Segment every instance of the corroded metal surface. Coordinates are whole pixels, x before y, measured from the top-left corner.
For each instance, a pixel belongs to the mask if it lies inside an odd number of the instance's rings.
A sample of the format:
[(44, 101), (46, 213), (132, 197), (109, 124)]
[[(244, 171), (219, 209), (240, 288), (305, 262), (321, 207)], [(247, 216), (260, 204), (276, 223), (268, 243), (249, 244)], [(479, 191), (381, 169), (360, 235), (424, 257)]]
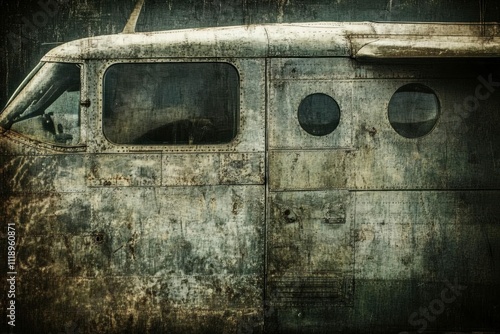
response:
[[(500, 327), (496, 314), (498, 309), (500, 236), (498, 225), (500, 186), (499, 76), (497, 60), (370, 62), (357, 61), (354, 34), (388, 35), (400, 31), (398, 38), (412, 44), (417, 35), (434, 32), (438, 37), (465, 35), (465, 48), (477, 32), (475, 26), (376, 24), (330, 24), (326, 23), (191, 30), (153, 34), (121, 35), (82, 40), (57, 48), (45, 60), (82, 60), (81, 143), (77, 148), (38, 142), (6, 129), (0, 136), (0, 223), (15, 223), (18, 238), (17, 323), (20, 329), (58, 332), (75, 325), (80, 333), (161, 332), (183, 333), (372, 332), (433, 330), (470, 331), (480, 328), (493, 331)], [(234, 65), (239, 75), (238, 135), (229, 143), (202, 145), (163, 145), (113, 144), (104, 137), (102, 110), (106, 69), (118, 62), (222, 62)], [(409, 82), (429, 86), (439, 101), (438, 120), (431, 132), (417, 138), (405, 138), (396, 132), (387, 112), (392, 95)], [(332, 132), (322, 136), (311, 135), (301, 127), (297, 109), (306, 96), (325, 93), (336, 101), (340, 110), (340, 122)], [(471, 48), (476, 56), (488, 56), (490, 51)], [(5, 250), (8, 236), (2, 230), (0, 245)], [(498, 36), (488, 39), (498, 50)], [(418, 312), (432, 310), (432, 319)], [(6, 298), (1, 299), (2, 310), (7, 309)], [(488, 33), (497, 36), (495, 26)]]
[[(67, 60), (96, 59), (118, 59), (156, 57), (162, 58), (175, 57), (299, 57), (328, 57), (341, 56), (367, 58), (388, 58), (479, 57), (495, 57), (499, 52), (499, 33), (497, 25), (491, 24), (485, 26), (465, 24), (444, 25), (436, 24), (373, 23), (369, 22), (351, 23), (332, 23), (264, 25), (256, 25), (199, 29), (176, 30), (162, 32), (101, 36), (83, 39), (67, 43), (52, 50), (43, 58), (47, 60), (58, 60), (62, 57)], [(488, 31), (481, 37), (480, 31), (484, 26)]]
[[(473, 1), (465, 0), (417, 2), (413, 0), (382, 0), (362, 1), (340, 0), (334, 2), (322, 0), (294, 1), (272, 0), (265, 1), (231, 0), (200, 1), (194, 0), (171, 0), (165, 1), (147, 0), (141, 12), (136, 31), (158, 31), (190, 28), (311, 21), (326, 22), (330, 21), (429, 22), (485, 22), (496, 21), (500, 15), (500, 4), (494, 1)], [(40, 57), (57, 43), (67, 42), (77, 38), (118, 33), (124, 29), (125, 19), (129, 17), (137, 1), (91, 0), (83, 2), (76, 2), (60, 0), (27, 0), (20, 2), (5, 2), (1, 9), (5, 19), (0, 23), (2, 33), (0, 39), (1, 46), (4, 51), (0, 64), (0, 105), (4, 105), (8, 98), (33, 66), (39, 61)], [(479, 28), (476, 32), (481, 33), (483, 28)]]

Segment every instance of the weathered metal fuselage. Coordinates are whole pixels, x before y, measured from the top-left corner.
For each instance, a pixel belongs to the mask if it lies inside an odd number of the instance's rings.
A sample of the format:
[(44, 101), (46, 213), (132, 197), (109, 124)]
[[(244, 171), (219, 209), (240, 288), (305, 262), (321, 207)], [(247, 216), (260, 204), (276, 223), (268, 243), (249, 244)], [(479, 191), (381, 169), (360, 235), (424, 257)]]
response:
[[(16, 329), (55, 333), (71, 326), (81, 333), (247, 333), (451, 331), (499, 330), (500, 267), (500, 112), (500, 37), (493, 25), (482, 38), (476, 26), (400, 24), (328, 24), (251, 26), (95, 37), (69, 43), (52, 50), (42, 62), (79, 64), (78, 121), (69, 133), (55, 123), (51, 142), (14, 129), (31, 129), (23, 113), (6, 121), (0, 137), (0, 215), (3, 225), (16, 225)], [(147, 125), (164, 119), (153, 107), (162, 104), (164, 113), (174, 113), (171, 101), (187, 98), (182, 110), (193, 110), (203, 103), (208, 109), (233, 110), (233, 136), (224, 128), (216, 141), (196, 142), (200, 136), (177, 121), (175, 139), (154, 140), (172, 128), (155, 129)], [(127, 101), (149, 116), (133, 115), (122, 118), (119, 109)], [(202, 118), (196, 111), (190, 112), (206, 133), (218, 115)], [(224, 64), (200, 75), (187, 73), (191, 65)], [(22, 89), (3, 112), (11, 113), (26, 94)], [(8, 234), (3, 234), (2, 249), (8, 249)], [(214, 74), (216, 85), (202, 81)], [(413, 121), (404, 115), (414, 112), (419, 120)], [(160, 95), (147, 93), (168, 86)], [(202, 90), (216, 99), (199, 97)], [(6, 310), (10, 300), (4, 297), (2, 309)], [(47, 94), (30, 103), (36, 106)], [(150, 132), (136, 136), (142, 127)]]

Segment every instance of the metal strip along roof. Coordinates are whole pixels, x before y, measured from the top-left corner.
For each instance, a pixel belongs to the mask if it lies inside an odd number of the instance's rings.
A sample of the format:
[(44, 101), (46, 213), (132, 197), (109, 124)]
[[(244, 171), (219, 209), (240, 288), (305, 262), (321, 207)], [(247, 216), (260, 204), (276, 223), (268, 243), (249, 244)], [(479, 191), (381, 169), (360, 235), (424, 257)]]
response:
[(269, 57), (349, 57), (360, 59), (425, 58), (500, 57), (500, 25), (496, 23), (481, 24), (447, 23), (378, 23), (372, 22), (350, 23), (324, 22), (317, 23), (277, 24), (206, 28), (108, 35), (81, 39), (64, 44), (50, 51), (42, 60), (47, 61), (67, 61), (89, 59), (162, 58), (195, 57), (209, 58), (216, 57), (226, 58)]

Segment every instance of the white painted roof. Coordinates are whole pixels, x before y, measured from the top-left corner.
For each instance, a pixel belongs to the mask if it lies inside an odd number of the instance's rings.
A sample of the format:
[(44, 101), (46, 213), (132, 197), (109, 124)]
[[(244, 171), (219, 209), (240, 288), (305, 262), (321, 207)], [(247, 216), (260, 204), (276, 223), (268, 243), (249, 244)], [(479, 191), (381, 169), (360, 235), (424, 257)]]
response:
[(223, 58), (240, 57), (322, 57), (326, 56), (351, 57), (359, 59), (453, 57), (500, 57), (500, 25), (493, 23), (486, 24), (440, 23), (386, 23), (364, 22), (353, 23), (331, 22), (313, 23), (279, 24), (205, 28), (139, 33), (110, 35), (86, 38), (70, 42), (57, 47), (49, 52), (42, 60), (47, 61), (67, 61), (87, 59), (162, 58), (181, 57), (219, 57)]

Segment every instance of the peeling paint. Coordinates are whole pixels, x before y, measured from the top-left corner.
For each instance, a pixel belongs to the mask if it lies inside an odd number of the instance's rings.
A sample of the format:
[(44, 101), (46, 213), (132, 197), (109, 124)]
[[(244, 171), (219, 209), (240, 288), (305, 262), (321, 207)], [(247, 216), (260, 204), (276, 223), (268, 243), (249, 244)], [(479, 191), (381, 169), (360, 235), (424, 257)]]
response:
[[(80, 333), (110, 332), (227, 333), (347, 332), (368, 333), (408, 330), (408, 316), (441, 292), (443, 282), (456, 280), (468, 287), (443, 316), (429, 324), (429, 329), (456, 331), (499, 328), (495, 307), (498, 299), (500, 233), (498, 228), (500, 171), (498, 95), (491, 93), (476, 112), (457, 116), (455, 104), (474, 92), (479, 74), (499, 80), (498, 59), (461, 60), (470, 53), (455, 53), (456, 59), (394, 60), (391, 54), (379, 53), (389, 61), (361, 62), (354, 56), (365, 46), (347, 32), (379, 34), (391, 42), (413, 43), (430, 30), (439, 53), (416, 50), (401, 55), (444, 55), (444, 39), (464, 40), (460, 47), (483, 58), (498, 48), (497, 31), (491, 26), (489, 47), (467, 49), (477, 38), (477, 27), (460, 25), (352, 24), (320, 23), (189, 30), (92, 38), (60, 46), (44, 60), (83, 60), (83, 95), (92, 103), (81, 105), (82, 146), (74, 147), (38, 142), (6, 129), (0, 136), (0, 223), (15, 223), (18, 240), (18, 317), (20, 329), (58, 332), (66, 328), (77, 328)], [(238, 133), (232, 142), (220, 144), (150, 145), (110, 143), (103, 134), (102, 95), (107, 93), (103, 80), (107, 68), (117, 62), (178, 62), (223, 62), (232, 64), (240, 76)], [(393, 93), (408, 83), (420, 83), (434, 92), (439, 101), (438, 121), (432, 130), (419, 138), (407, 138), (396, 132), (386, 112)], [(314, 93), (326, 94), (336, 101), (341, 112), (338, 128), (322, 136), (313, 135), (303, 129), (296, 113), (302, 100)], [(315, 120), (327, 117), (332, 110), (318, 108)], [(0, 235), (0, 247), (6, 250), (7, 236), (3, 230)], [(397, 37), (387, 38), (400, 29), (405, 29)], [(284, 11), (290, 2), (281, 2)], [(250, 37), (241, 44), (241, 35)], [(3, 311), (7, 298), (1, 298)]]

